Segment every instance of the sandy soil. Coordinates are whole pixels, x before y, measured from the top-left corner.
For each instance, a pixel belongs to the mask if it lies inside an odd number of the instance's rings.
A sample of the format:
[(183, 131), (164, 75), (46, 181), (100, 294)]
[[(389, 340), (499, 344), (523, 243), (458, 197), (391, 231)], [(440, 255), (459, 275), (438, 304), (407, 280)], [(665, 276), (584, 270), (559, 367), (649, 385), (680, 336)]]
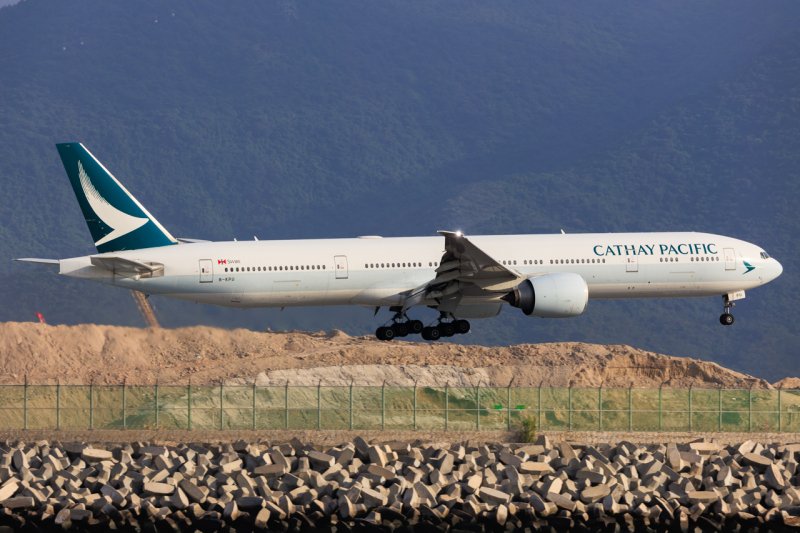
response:
[[(713, 363), (656, 354), (621, 345), (606, 346), (577, 343), (533, 344), (493, 348), (436, 343), (395, 341), (389, 343), (378, 341), (373, 336), (351, 337), (338, 330), (317, 333), (297, 332), (278, 333), (198, 327), (174, 329), (145, 329), (95, 325), (53, 326), (36, 323), (0, 323), (0, 384), (23, 383), (26, 375), (29, 383), (98, 384), (153, 384), (157, 381), (162, 384), (213, 384), (223, 380), (227, 382), (292, 383), (316, 382), (320, 379), (337, 381), (357, 379), (360, 384), (380, 384), (398, 373), (388, 371), (384, 365), (401, 366), (410, 383), (417, 379), (432, 385), (442, 380), (483, 380), (484, 385), (506, 386), (513, 380), (514, 386), (539, 386), (638, 387), (773, 388), (766, 381), (732, 371)], [(798, 387), (800, 379), (784, 380), (783, 388)]]

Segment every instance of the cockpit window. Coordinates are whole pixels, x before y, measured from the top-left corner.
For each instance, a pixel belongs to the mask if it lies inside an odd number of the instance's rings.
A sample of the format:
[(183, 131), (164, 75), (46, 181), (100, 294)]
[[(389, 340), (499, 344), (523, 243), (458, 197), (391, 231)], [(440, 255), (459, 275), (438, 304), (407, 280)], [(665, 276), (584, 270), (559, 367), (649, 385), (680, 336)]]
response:
[(765, 252), (761, 252), (760, 255), (762, 259), (767, 259), (771, 257)]

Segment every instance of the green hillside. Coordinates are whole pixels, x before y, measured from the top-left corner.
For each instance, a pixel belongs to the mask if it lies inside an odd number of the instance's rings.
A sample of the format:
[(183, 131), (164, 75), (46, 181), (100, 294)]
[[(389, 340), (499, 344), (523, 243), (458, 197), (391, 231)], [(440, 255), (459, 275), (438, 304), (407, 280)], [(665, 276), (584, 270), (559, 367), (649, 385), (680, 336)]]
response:
[[(216, 240), (432, 234), (437, 229), (462, 229), (468, 233), (648, 231), (710, 231), (760, 243), (785, 265), (780, 280), (752, 293), (736, 309), (737, 325), (724, 329), (716, 322), (722, 306), (718, 299), (591, 302), (587, 314), (572, 321), (531, 320), (508, 309), (496, 320), (479, 323), (460, 342), (491, 344), (570, 340), (628, 344), (646, 349), (713, 360), (772, 380), (798, 371), (796, 312), (789, 298), (799, 282), (792, 266), (797, 258), (798, 140), (799, 4), (788, 2), (607, 2), (330, 2), (296, 0), (298, 18), (288, 16), (273, 2), (146, 1), (134, 3), (86, 1), (26, 0), (0, 10), (0, 216), (0, 272), (6, 275), (0, 320), (28, 320), (39, 310), (53, 323), (93, 322), (142, 325), (128, 292), (60, 278), (45, 267), (11, 264), (13, 256), (67, 257), (95, 251), (54, 147), (55, 142), (82, 141), (175, 236)], [(326, 329), (337, 326), (351, 333), (371, 333), (378, 324), (368, 310), (226, 310), (153, 298), (163, 325), (214, 324), (225, 327)]]

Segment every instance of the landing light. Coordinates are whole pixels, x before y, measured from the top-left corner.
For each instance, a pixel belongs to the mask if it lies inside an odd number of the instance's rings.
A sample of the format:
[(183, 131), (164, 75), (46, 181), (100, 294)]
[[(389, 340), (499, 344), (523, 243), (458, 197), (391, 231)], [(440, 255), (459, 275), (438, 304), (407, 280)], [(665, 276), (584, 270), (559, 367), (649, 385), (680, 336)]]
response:
[(462, 236), (462, 232), (460, 231), (456, 231), (455, 234), (457, 237), (461, 237)]

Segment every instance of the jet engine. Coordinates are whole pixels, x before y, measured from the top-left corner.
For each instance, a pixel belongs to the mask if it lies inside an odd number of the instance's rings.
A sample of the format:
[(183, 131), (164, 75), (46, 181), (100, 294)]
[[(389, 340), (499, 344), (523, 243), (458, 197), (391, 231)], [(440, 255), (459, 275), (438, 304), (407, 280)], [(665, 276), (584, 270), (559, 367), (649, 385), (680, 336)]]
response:
[(519, 308), (527, 315), (548, 318), (567, 318), (581, 315), (585, 311), (588, 301), (588, 287), (585, 281), (580, 275), (572, 273), (553, 273), (527, 279), (518, 285), (502, 299), (512, 306)]

